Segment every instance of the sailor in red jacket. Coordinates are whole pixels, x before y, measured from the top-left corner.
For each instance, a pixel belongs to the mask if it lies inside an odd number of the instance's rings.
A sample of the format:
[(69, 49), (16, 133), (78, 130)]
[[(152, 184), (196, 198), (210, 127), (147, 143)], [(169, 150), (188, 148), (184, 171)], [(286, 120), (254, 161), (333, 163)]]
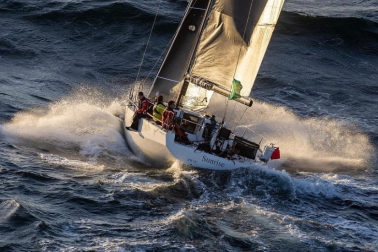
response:
[(173, 127), (174, 112), (173, 110), (175, 107), (175, 102), (173, 101), (169, 101), (168, 106), (164, 112), (163, 115), (162, 119), (163, 123), (163, 127), (167, 129), (172, 129)]
[(138, 108), (135, 112), (134, 116), (133, 121), (130, 127), (131, 128), (135, 130), (138, 130), (138, 127), (140, 118), (146, 117), (147, 110), (149, 105), (149, 102), (147, 98), (145, 98), (143, 92), (139, 92), (138, 95), (139, 102), (138, 104)]

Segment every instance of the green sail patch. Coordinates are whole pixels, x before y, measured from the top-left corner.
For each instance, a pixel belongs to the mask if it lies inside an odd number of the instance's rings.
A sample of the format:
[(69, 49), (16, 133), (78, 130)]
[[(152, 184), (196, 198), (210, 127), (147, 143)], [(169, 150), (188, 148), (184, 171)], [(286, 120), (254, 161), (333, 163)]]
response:
[(241, 98), (240, 92), (243, 87), (241, 84), (241, 82), (235, 79), (233, 79), (232, 88), (232, 90), (230, 95), (228, 99), (229, 100), (234, 100), (240, 98)]

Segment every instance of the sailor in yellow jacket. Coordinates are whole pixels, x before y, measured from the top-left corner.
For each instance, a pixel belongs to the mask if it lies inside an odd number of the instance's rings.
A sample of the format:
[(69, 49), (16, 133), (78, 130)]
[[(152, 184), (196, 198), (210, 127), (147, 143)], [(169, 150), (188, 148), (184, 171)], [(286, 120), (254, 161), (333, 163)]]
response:
[(161, 125), (162, 119), (163, 114), (166, 107), (163, 103), (163, 96), (159, 95), (157, 99), (157, 104), (154, 106), (153, 111), (153, 119), (157, 124)]

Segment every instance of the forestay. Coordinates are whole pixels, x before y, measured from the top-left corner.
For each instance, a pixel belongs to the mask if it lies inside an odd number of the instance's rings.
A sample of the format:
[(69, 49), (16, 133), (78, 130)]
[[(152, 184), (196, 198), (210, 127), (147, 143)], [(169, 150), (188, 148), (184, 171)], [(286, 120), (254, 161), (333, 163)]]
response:
[(198, 46), (191, 71), (190, 75), (205, 79), (226, 90), (231, 90), (231, 86), (234, 78), (240, 81), (243, 87), (240, 94), (243, 96), (249, 96), (257, 74), (282, 8), (284, 0), (215, 0)]

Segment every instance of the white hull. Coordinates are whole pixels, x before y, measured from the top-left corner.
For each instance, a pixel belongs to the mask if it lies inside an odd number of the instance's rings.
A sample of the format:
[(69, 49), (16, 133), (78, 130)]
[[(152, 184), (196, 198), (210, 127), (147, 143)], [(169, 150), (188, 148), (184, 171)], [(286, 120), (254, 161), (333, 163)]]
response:
[(126, 127), (131, 125), (134, 111), (127, 107), (125, 117), (125, 136), (128, 144), (131, 149), (135, 155), (144, 160), (154, 165), (170, 166), (175, 160), (174, 156), (170, 153), (166, 146), (166, 132), (152, 122), (141, 118), (139, 125), (139, 130), (135, 131), (127, 130)]
[[(238, 160), (231, 160), (201, 151), (196, 151), (197, 146), (189, 145), (185, 145), (174, 141), (175, 133), (167, 132), (153, 122), (145, 119), (141, 119), (139, 125), (139, 131), (133, 131), (125, 129), (125, 134), (127, 142), (133, 153), (142, 159), (154, 165), (161, 167), (168, 167), (171, 165), (177, 160), (186, 165), (197, 168), (216, 170), (229, 170), (257, 165), (262, 162), (256, 162), (250, 159)], [(127, 106), (125, 118), (125, 125), (127, 126), (131, 125), (133, 115), (134, 111)]]

